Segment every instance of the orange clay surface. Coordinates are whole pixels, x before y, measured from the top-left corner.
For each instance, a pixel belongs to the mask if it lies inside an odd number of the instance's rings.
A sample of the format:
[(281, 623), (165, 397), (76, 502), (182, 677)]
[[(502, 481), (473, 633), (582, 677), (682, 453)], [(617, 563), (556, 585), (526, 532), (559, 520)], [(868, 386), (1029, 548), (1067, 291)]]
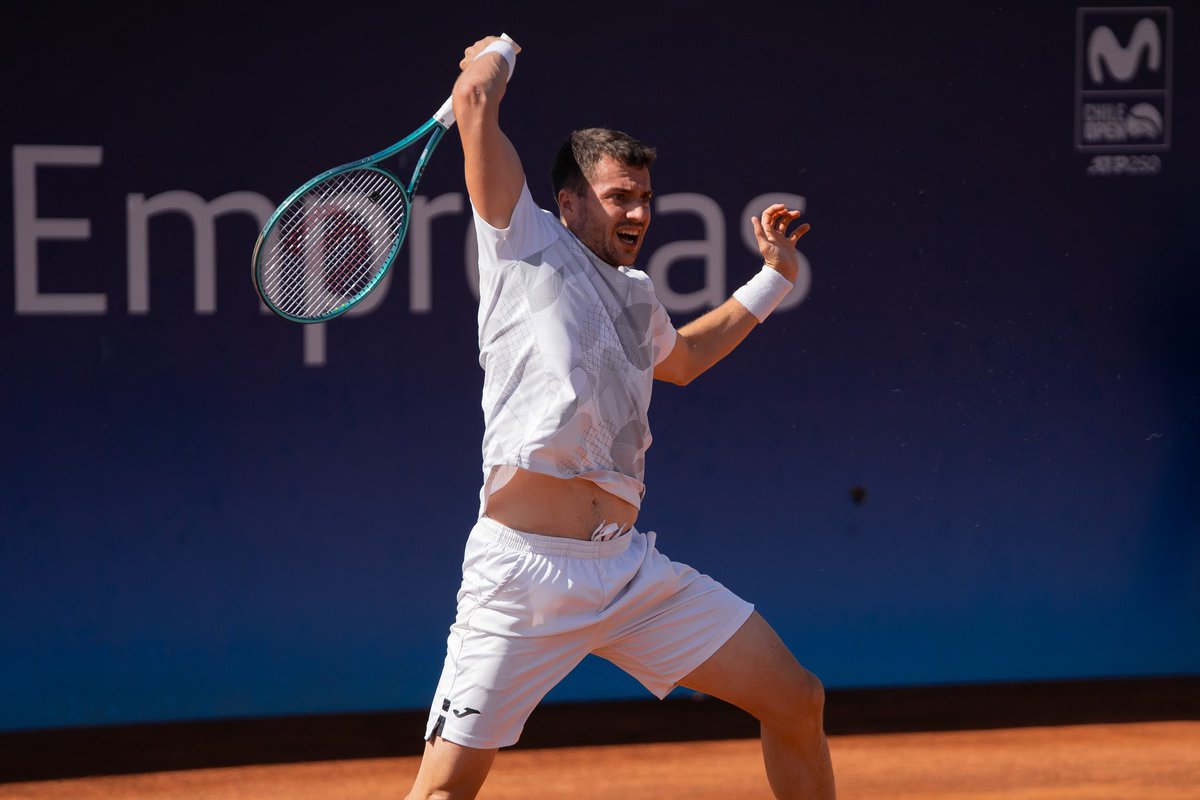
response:
[[(1163, 722), (976, 731), (831, 737), (831, 747), (841, 800), (939, 800), (1062, 799), (1197, 800), (1200, 796), (1200, 722)], [(502, 751), (479, 799), (486, 800), (541, 798), (649, 800), (770, 800), (756, 741), (733, 741)], [(0, 785), (2, 800), (88, 799), (155, 800), (303, 800), (334, 798), (341, 800), (402, 800), (418, 767), (416, 757), (212, 769)]]

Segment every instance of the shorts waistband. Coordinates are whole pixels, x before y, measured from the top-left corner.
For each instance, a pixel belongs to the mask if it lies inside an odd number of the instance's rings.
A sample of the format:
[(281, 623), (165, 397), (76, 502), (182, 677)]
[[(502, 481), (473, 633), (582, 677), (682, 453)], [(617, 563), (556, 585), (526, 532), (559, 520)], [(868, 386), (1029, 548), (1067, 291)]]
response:
[(632, 537), (637, 531), (632, 527), (623, 534), (607, 541), (593, 541), (535, 534), (510, 528), (490, 518), (481, 517), (475, 525), (472, 535), (481, 537), (506, 549), (543, 555), (587, 559), (607, 558), (621, 554), (629, 547)]

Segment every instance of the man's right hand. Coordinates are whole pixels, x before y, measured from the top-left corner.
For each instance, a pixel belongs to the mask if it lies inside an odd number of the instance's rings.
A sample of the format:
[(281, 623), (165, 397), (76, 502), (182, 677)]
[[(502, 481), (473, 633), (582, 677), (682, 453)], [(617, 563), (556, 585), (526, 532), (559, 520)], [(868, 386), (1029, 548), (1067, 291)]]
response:
[[(460, 62), (460, 71), (465, 71), (467, 68), (490, 43), (497, 41), (502, 41), (501, 37), (495, 36), (486, 36), (464, 50), (464, 57)], [(518, 54), (521, 52), (521, 47), (515, 42), (508, 38), (508, 40)]]

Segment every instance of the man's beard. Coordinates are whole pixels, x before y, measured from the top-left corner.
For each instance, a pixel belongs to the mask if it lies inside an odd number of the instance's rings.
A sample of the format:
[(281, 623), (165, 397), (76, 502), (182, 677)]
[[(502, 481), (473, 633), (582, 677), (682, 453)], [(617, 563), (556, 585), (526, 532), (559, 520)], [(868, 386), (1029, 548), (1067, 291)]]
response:
[(631, 266), (636, 257), (625, 261), (626, 256), (617, 250), (610, 235), (607, 220), (598, 220), (593, 215), (585, 213), (581, 216), (578, 229), (572, 231), (584, 245), (603, 261), (614, 267), (623, 266)]

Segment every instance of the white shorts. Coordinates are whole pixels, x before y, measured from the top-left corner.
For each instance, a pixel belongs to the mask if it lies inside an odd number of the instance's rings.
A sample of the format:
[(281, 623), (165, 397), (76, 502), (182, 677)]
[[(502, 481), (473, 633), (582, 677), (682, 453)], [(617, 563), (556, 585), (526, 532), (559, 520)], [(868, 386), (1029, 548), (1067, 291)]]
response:
[(526, 720), (540, 700), (590, 652), (603, 657), (629, 673), (660, 699), (722, 646), (750, 616), (754, 607), (708, 576), (670, 560), (655, 549), (655, 533), (632, 531), (608, 541), (594, 542), (524, 533), (483, 517), (475, 526), (467, 542), (456, 619), (450, 630), (446, 659), (426, 728), (426, 740), (438, 736), (462, 746), (488, 749), (516, 744)]

